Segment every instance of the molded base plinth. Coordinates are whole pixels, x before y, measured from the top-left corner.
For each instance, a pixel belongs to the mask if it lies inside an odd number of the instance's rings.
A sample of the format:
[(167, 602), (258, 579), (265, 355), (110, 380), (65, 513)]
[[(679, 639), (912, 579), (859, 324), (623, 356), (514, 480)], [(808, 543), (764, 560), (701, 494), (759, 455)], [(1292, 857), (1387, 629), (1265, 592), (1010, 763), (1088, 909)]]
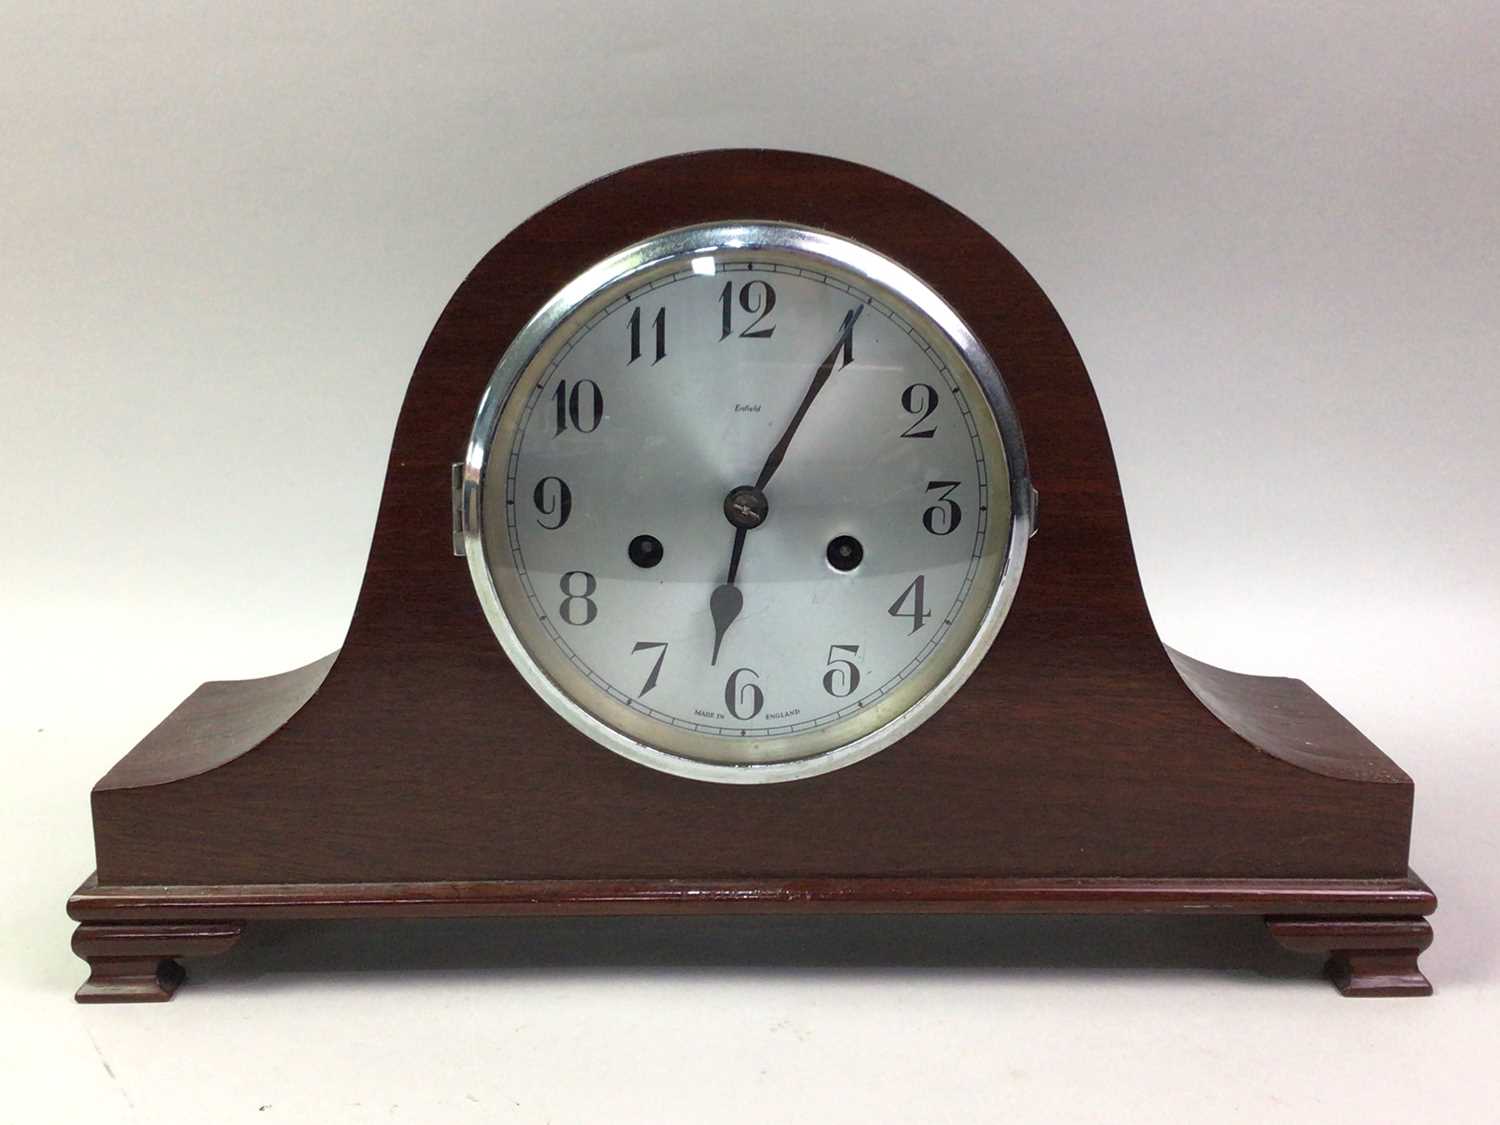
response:
[(871, 877), (770, 880), (595, 880), (217, 885), (160, 887), (102, 886), (91, 876), (69, 900), (69, 914), (80, 923), (72, 948), (90, 963), (91, 976), (76, 997), (82, 1002), (167, 1000), (184, 975), (174, 958), (222, 953), (234, 946), (245, 923), (254, 920), (820, 913), (873, 914), (1219, 914), (1264, 916), (1272, 936), (1289, 949), (1328, 955), (1335, 983), (1346, 996), (1426, 995), (1432, 988), (1416, 967), (1416, 957), (1433, 939), (1424, 915), (1437, 908), (1434, 894), (1410, 871), (1405, 879), (1094, 879)]

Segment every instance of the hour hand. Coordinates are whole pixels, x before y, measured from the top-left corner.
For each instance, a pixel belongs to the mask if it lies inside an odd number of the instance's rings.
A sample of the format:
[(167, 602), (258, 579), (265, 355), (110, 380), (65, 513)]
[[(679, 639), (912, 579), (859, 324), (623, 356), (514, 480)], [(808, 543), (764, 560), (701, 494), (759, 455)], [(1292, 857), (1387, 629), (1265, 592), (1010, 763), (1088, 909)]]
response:
[(743, 606), (743, 595), (737, 586), (726, 583), (715, 588), (710, 597), (710, 610), (715, 630), (712, 654), (710, 663), (715, 666), (723, 639), (729, 627), (738, 616)]
[(715, 631), (710, 665), (715, 665), (726, 631), (739, 614), (743, 605), (743, 595), (735, 584), (748, 530), (758, 525), (765, 517), (768, 511), (763, 494), (750, 485), (730, 490), (724, 501), (725, 516), (736, 526), (726, 581), (713, 590), (710, 600), (710, 609)]

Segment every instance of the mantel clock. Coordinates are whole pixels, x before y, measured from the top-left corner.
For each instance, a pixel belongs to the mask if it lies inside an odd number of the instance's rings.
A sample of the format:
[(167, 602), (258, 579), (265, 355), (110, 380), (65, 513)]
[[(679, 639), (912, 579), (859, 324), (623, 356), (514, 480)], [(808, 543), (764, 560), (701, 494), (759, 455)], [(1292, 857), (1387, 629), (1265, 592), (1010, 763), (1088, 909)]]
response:
[(1300, 681), (1226, 673), (1163, 646), (1146, 612), (1107, 433), (1086, 371), (1057, 313), (1024, 269), (980, 227), (924, 191), (866, 167), (808, 154), (728, 149), (660, 159), (596, 180), (543, 209), (495, 246), (454, 294), (423, 349), (398, 421), (364, 583), (344, 647), (310, 666), (263, 680), (204, 684), (108, 773), (92, 793), (97, 870), (70, 899), (75, 948), (92, 969), (79, 1000), (166, 1000), (183, 974), (177, 959), (227, 951), (257, 919), (725, 912), (1232, 913), (1259, 915), (1284, 946), (1325, 955), (1339, 989), (1354, 996), (1428, 993), (1416, 956), (1431, 940), (1432, 893), (1407, 867), (1413, 785), (1393, 763)]

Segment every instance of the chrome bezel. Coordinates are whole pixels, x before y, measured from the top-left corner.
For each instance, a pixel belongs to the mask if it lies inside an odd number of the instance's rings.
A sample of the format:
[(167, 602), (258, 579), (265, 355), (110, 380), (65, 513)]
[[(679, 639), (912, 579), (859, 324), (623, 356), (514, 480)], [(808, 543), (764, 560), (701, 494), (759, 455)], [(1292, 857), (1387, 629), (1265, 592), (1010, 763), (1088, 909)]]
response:
[[(461, 494), (462, 541), (472, 579), (486, 617), (502, 647), (530, 686), (559, 716), (600, 745), (638, 763), (679, 776), (706, 781), (741, 784), (790, 781), (820, 775), (864, 759), (909, 734), (947, 702), (975, 670), (993, 643), (1014, 599), (1034, 523), (1035, 500), (1020, 426), (1005, 385), (991, 357), (953, 309), (925, 282), (873, 249), (824, 231), (779, 222), (721, 222), (669, 231), (631, 246), (578, 275), (537, 312), (505, 350), (482, 397), (463, 463)], [(1006, 463), (1012, 510), (1009, 539), (998, 585), (975, 634), (951, 670), (909, 708), (874, 731), (835, 748), (801, 758), (765, 763), (728, 764), (701, 760), (656, 748), (616, 730), (573, 700), (533, 659), (503, 609), (486, 554), (481, 502), (489, 450), (510, 392), (555, 330), (598, 293), (664, 261), (726, 250), (768, 250), (799, 254), (854, 275), (894, 295), (933, 322), (968, 367), (982, 391), (998, 431)]]

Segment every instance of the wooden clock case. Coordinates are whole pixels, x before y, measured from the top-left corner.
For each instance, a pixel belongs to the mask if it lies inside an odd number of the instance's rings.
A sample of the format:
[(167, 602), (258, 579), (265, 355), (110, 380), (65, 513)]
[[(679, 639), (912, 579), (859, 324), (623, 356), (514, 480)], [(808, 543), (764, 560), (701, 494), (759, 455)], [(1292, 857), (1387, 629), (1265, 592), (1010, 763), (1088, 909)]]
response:
[[(91, 967), (79, 1001), (167, 1000), (183, 974), (176, 958), (225, 952), (258, 919), (552, 914), (850, 912), (1014, 913), (1209, 912), (1261, 915), (1282, 945), (1327, 956), (1337, 986), (1351, 996), (1430, 993), (1417, 964), (1437, 900), (1407, 866), (1414, 787), (1395, 764), (1300, 681), (1226, 673), (1162, 646), (1142, 596), (1110, 443), (1086, 370), (1056, 310), (1018, 262), (977, 224), (919, 188), (866, 167), (814, 155), (729, 149), (658, 159), (594, 181), (540, 211), (493, 248), (452, 296), (420, 356), (398, 420), (365, 579), (344, 647), (310, 666), (261, 680), (203, 684), (107, 774), (91, 794), (97, 870), (69, 899), (76, 951)], [(868, 760), (823, 776), (770, 786), (715, 785), (645, 769), (594, 744), (554, 714), (525, 684), (489, 630), (464, 562), (451, 552), (450, 465), (461, 459), (479, 400), (503, 350), (534, 312), (570, 279), (610, 253), (666, 229), (737, 218), (781, 220), (834, 231), (879, 250), (926, 280), (961, 314), (1002, 370), (1024, 431), (1041, 510), (1015, 603), (994, 646), (962, 691), (918, 731)]]

